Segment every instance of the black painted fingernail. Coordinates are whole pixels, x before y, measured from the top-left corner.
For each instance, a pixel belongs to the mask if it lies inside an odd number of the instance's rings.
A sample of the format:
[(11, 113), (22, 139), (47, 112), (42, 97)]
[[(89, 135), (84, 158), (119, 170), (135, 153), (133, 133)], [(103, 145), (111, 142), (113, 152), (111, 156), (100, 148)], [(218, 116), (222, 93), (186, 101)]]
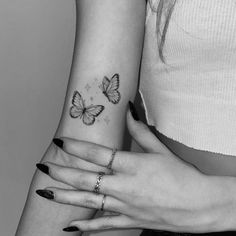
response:
[(63, 149), (64, 141), (60, 139), (56, 138), (54, 138), (53, 141), (54, 144), (60, 148)]
[(54, 193), (50, 190), (36, 190), (36, 192), (38, 195), (47, 199), (53, 200), (54, 198)]
[(134, 120), (139, 121), (140, 120), (138, 114), (134, 105), (131, 101), (129, 101), (129, 105), (130, 111), (134, 119)]
[(37, 168), (44, 173), (48, 175), (49, 173), (49, 167), (44, 164), (39, 163), (35, 165), (38, 167)]
[(79, 228), (75, 226), (69, 226), (71, 227), (64, 228), (63, 231), (68, 232), (74, 232), (79, 231)]

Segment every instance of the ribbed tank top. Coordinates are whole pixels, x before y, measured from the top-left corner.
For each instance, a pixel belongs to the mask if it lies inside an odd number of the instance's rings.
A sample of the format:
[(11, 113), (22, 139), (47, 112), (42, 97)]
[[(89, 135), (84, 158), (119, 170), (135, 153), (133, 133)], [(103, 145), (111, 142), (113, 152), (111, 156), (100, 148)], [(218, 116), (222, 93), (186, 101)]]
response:
[(172, 14), (167, 32), (163, 53), (166, 63), (162, 62), (159, 56), (158, 50), (156, 30), (156, 13), (154, 7), (158, 5), (158, 1), (152, 1), (154, 5), (150, 8), (150, 3), (147, 3), (146, 25), (140, 77), (140, 86), (139, 90), (143, 99), (148, 124), (155, 126), (158, 131), (172, 139), (195, 149), (230, 155), (236, 155), (236, 0), (177, 0), (174, 10)]

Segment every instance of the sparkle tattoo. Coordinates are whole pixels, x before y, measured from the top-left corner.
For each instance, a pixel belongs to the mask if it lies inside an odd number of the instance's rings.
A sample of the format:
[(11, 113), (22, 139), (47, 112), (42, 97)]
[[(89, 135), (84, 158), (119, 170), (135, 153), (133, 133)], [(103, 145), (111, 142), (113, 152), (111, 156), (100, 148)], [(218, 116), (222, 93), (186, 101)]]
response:
[(110, 122), (110, 120), (108, 116), (107, 115), (104, 119), (105, 123), (108, 125)]
[(91, 88), (91, 87), (87, 82), (87, 86), (86, 84), (85, 88), (87, 91), (88, 92)]

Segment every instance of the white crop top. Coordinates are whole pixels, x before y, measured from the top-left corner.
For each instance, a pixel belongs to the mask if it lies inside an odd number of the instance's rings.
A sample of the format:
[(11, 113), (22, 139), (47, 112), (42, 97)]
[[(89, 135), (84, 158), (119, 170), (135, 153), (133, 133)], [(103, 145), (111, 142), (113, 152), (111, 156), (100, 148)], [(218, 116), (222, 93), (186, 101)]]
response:
[(166, 65), (161, 61), (158, 51), (156, 29), (156, 12), (151, 9), (149, 3), (147, 4), (146, 27), (140, 78), (140, 92), (142, 96), (147, 118), (148, 124), (156, 127), (156, 129), (168, 137), (179, 142), (196, 149), (231, 155), (236, 155), (236, 0), (177, 0), (174, 10), (172, 14), (167, 32), (163, 53), (166, 60)]

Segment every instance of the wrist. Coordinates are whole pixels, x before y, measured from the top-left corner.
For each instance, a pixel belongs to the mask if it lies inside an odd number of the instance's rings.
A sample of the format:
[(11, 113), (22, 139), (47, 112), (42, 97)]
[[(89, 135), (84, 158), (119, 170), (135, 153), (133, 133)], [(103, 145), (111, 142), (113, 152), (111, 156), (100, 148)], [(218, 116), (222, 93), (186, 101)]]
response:
[[(124, 131), (125, 129), (125, 114), (124, 107), (117, 109), (116, 108), (116, 112), (110, 111), (101, 115), (101, 122), (97, 122), (93, 125), (89, 126), (85, 125), (78, 119), (72, 119), (69, 115), (69, 107), (65, 108), (62, 115), (56, 132), (55, 137), (67, 137), (71, 138), (95, 143), (109, 147), (115, 147), (119, 149), (122, 148)], [(103, 120), (105, 116), (110, 118), (109, 124), (106, 124)], [(116, 117), (116, 114), (119, 110), (122, 115)]]
[(205, 208), (202, 213), (205, 214), (207, 220), (208, 228), (207, 232), (230, 231), (236, 230), (236, 203), (235, 199), (236, 193), (236, 181), (234, 177), (214, 176), (205, 176), (207, 185), (206, 203)]

